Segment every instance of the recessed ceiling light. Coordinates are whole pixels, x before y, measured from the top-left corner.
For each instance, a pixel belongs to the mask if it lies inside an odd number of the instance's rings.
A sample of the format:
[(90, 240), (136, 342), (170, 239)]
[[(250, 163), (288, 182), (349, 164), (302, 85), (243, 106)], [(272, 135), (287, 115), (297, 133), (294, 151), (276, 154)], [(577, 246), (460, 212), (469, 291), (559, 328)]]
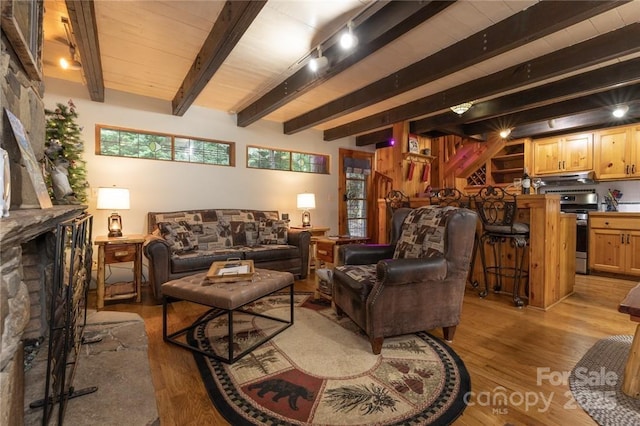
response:
[(612, 113), (614, 117), (619, 118), (625, 116), (629, 109), (630, 108), (626, 105), (619, 105), (614, 109)]
[(506, 139), (510, 134), (511, 133), (511, 129), (502, 129), (499, 134), (502, 139)]

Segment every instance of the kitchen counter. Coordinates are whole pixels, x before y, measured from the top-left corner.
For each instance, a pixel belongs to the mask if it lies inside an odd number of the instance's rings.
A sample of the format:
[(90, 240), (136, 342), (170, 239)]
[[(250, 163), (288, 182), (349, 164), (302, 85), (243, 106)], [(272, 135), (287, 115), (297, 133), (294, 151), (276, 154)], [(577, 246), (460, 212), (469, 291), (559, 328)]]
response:
[[(529, 287), (527, 307), (546, 310), (573, 293), (575, 275), (576, 214), (560, 213), (560, 196), (556, 194), (518, 195), (518, 206), (517, 221), (528, 223), (530, 227), (530, 237), (528, 254), (529, 274)], [(429, 198), (410, 198), (410, 207), (417, 207), (429, 205)], [(386, 204), (382, 198), (378, 202), (379, 218), (386, 218)], [(482, 271), (478, 255), (474, 273), (475, 278), (482, 283)], [(379, 236), (387, 236), (386, 219), (379, 221)], [(486, 259), (490, 259), (488, 251)]]

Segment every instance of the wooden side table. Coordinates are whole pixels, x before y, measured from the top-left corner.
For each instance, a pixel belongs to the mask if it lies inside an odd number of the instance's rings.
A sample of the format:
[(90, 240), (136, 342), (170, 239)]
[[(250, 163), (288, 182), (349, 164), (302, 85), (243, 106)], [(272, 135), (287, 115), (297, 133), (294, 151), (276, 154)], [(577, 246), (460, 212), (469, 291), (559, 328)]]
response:
[[(364, 244), (369, 242), (371, 238), (363, 237), (318, 237), (316, 243), (316, 271), (321, 267), (323, 263), (325, 268), (331, 268), (337, 265), (338, 259), (338, 251), (340, 246), (351, 244)], [(321, 296), (326, 298), (331, 299), (330, 289), (321, 288), (319, 279), (316, 284), (316, 288), (314, 295), (316, 299)]]
[[(113, 238), (105, 236), (96, 237), (94, 242), (98, 247), (97, 292), (97, 309), (103, 309), (105, 301), (136, 298), (136, 302), (141, 302), (142, 260), (142, 247), (146, 236), (139, 234)], [(133, 262), (133, 281), (129, 282), (121, 282), (108, 285), (105, 285), (105, 265), (125, 262)]]

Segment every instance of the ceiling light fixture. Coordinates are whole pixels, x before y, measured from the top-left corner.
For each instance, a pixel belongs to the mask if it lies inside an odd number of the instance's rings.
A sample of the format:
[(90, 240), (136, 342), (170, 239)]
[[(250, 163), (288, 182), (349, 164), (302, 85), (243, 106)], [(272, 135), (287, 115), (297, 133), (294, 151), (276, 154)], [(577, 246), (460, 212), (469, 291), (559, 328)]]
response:
[(511, 129), (502, 129), (499, 134), (502, 139), (506, 139), (510, 134), (511, 133)]
[(630, 108), (626, 105), (618, 105), (613, 111), (612, 113), (614, 117), (619, 118), (621, 118), (625, 116), (629, 109)]
[(459, 115), (463, 114), (470, 109), (473, 104), (473, 102), (464, 102), (466, 103), (461, 103), (461, 104), (450, 107), (451, 110)]
[(61, 67), (65, 70), (80, 70), (82, 66), (76, 55), (76, 45), (73, 40), (69, 21), (67, 17), (62, 17), (61, 20), (63, 24), (69, 49), (69, 58), (60, 58), (59, 63)]
[(349, 21), (347, 24), (347, 31), (343, 33), (340, 39), (340, 44), (343, 49), (350, 49), (356, 46), (358, 42), (358, 38), (353, 34), (353, 21)]
[(313, 58), (309, 61), (309, 67), (312, 72), (317, 72), (327, 67), (329, 62), (328, 63), (328, 58), (324, 56), (322, 56), (322, 51), (320, 46), (317, 47), (317, 53), (318, 51), (317, 57)]

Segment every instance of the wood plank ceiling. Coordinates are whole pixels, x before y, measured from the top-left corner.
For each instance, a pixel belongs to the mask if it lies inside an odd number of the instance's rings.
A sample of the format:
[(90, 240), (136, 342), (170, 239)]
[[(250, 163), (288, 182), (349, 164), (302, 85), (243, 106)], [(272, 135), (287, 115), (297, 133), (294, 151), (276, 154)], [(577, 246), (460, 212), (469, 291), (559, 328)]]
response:
[[(357, 0), (181, 1), (117, 1), (45, 0), (43, 64), (44, 76), (85, 83), (93, 101), (104, 101), (104, 88), (171, 101), (174, 115), (183, 115), (192, 104), (234, 114), (240, 127), (249, 126), (260, 118), (283, 123), (283, 133), (290, 134), (312, 128), (322, 130), (327, 141), (355, 135), (360, 146), (384, 140), (392, 123), (409, 120), (412, 132), (429, 135), (456, 134), (482, 139), (490, 131), (511, 127), (513, 137), (542, 135), (640, 121), (640, 1), (474, 1), (422, 2)], [(71, 39), (83, 65), (81, 71), (61, 70), (56, 63), (70, 52), (61, 19), (68, 16), (73, 32)], [(337, 39), (351, 21), (359, 42), (353, 51), (343, 51)], [(319, 45), (330, 66), (314, 74), (309, 71), (306, 63), (318, 53)], [(630, 107), (623, 121), (613, 121), (610, 113), (613, 106), (624, 103)], [(469, 100), (475, 104), (460, 117), (448, 108)]]

